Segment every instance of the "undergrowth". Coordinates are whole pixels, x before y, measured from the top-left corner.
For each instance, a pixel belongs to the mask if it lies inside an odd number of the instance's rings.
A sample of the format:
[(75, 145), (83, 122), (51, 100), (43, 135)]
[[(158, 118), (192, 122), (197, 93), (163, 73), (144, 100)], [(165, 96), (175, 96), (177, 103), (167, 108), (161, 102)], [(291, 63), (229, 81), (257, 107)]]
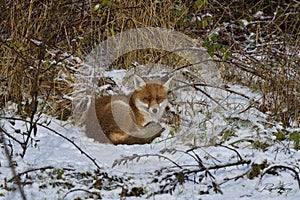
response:
[[(17, 113), (27, 117), (37, 112), (46, 113), (53, 115), (61, 119), (66, 119), (71, 116), (71, 100), (63, 96), (72, 92), (73, 75), (84, 59), (94, 46), (109, 37), (129, 29), (145, 27), (160, 27), (178, 30), (190, 36), (204, 41), (204, 45), (220, 65), (220, 69), (225, 80), (246, 85), (260, 92), (263, 97), (258, 108), (265, 112), (269, 112), (270, 116), (288, 126), (298, 126), (300, 102), (299, 97), (299, 28), (299, 3), (286, 1), (278, 3), (273, 1), (209, 1), (205, 0), (184, 2), (178, 1), (137, 1), (133, 2), (115, 1), (105, 1), (99, 2), (81, 0), (73, 1), (63, 1), (52, 0), (47, 2), (35, 2), (9, 1), (1, 2), (1, 34), (0, 43), (1, 47), (0, 94), (0, 108), (6, 107), (9, 101), (18, 104)], [(172, 67), (175, 62), (169, 63), (174, 58), (161, 51), (148, 49), (143, 52), (136, 51), (123, 56), (114, 63), (114, 68), (132, 69), (131, 63), (138, 61), (142, 64), (153, 61), (167, 63)], [(187, 63), (176, 59), (179, 66)]]
[[(218, 89), (244, 97), (239, 91), (230, 88), (230, 83), (246, 86), (261, 96), (240, 112), (242, 113), (254, 108), (266, 114), (270, 124), (277, 129), (272, 136), (263, 134), (257, 127), (257, 137), (233, 141), (238, 131), (238, 123), (246, 119), (238, 119), (233, 116), (225, 116), (232, 126), (219, 132), (218, 140), (211, 144), (226, 144), (237, 149), (242, 145), (265, 151), (277, 142), (292, 145), (294, 150), (299, 150), (299, 132), (289, 130), (300, 126), (300, 37), (299, 30), (300, 24), (299, 1), (252, 1), (248, 0), (232, 1), (209, 0), (185, 1), (140, 1), (109, 0), (97, 1), (75, 0), (26, 1), (18, 0), (14, 1), (1, 1), (0, 6), (0, 102), (1, 114), (14, 128), (14, 121), (10, 116), (18, 115), (25, 120), (26, 130), (5, 131), (1, 123), (0, 131), (12, 141), (17, 141), (23, 149), (22, 158), (27, 148), (35, 144), (34, 136), (38, 134), (37, 127), (47, 122), (39, 122), (44, 113), (62, 120), (69, 120), (72, 115), (72, 104), (69, 96), (73, 90), (74, 78), (78, 70), (84, 63), (85, 58), (95, 46), (108, 38), (126, 30), (147, 27), (159, 27), (180, 31), (200, 42), (217, 65), (224, 82)], [(144, 49), (131, 52), (117, 59), (108, 69), (133, 69), (132, 63), (137, 62), (141, 64), (156, 63), (167, 65), (171, 68), (194, 64), (162, 50)], [(195, 171), (189, 169), (178, 171), (168, 171), (165, 176), (161, 175), (159, 179), (170, 181), (159, 192), (171, 192), (180, 182), (189, 181), (191, 173), (195, 173), (204, 179), (210, 179), (208, 190), (222, 193), (220, 187), (205, 165)], [(252, 163), (248, 174), (241, 174), (250, 178), (269, 173), (275, 173), (280, 167), (293, 172), (290, 168), (273, 166), (269, 163)], [(173, 120), (166, 122), (177, 131), (186, 119), (179, 119), (182, 113), (175, 113), (181, 104), (173, 104), (175, 110), (171, 110)], [(203, 123), (196, 124), (198, 131), (206, 131), (207, 122), (215, 121), (211, 113), (204, 113)], [(145, 194), (144, 188), (136, 188), (130, 191), (123, 187), (124, 196)], [(198, 80), (186, 78), (190, 90), (202, 90)], [(51, 175), (60, 180), (64, 177), (60, 170), (51, 169)], [(53, 181), (53, 188), (59, 184), (69, 189), (73, 188), (72, 184)], [(25, 136), (21, 140), (14, 138), (14, 134)], [(203, 102), (196, 102), (203, 106), (208, 106)], [(275, 121), (280, 123), (280, 128), (276, 127)], [(11, 189), (9, 185), (5, 185), (6, 191)], [(41, 188), (51, 186), (40, 184)], [(196, 159), (198, 167), (202, 163)], [(160, 174), (168, 169), (161, 169)], [(203, 170), (208, 170), (208, 172), (202, 174)], [(190, 102), (184, 102), (185, 106)], [(197, 180), (199, 184), (203, 180)], [(196, 142), (192, 145), (197, 146)]]

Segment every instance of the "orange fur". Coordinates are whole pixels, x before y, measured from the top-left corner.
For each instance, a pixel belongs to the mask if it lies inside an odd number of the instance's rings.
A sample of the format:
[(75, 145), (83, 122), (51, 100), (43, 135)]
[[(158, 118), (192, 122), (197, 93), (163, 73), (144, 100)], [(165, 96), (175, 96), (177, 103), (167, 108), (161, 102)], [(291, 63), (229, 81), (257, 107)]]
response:
[(151, 142), (160, 135), (163, 129), (158, 122), (161, 118), (167, 104), (169, 81), (165, 83), (146, 82), (139, 77), (135, 77), (135, 91), (129, 96), (122, 95), (108, 96), (104, 96), (96, 98), (95, 103), (96, 116), (97, 116), (99, 123), (105, 134), (113, 144), (142, 144)]

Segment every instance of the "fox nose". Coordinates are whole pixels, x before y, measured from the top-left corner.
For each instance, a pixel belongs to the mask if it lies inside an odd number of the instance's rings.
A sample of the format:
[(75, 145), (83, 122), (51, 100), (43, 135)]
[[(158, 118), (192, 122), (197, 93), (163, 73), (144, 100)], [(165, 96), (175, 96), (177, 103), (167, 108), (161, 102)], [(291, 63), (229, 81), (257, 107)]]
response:
[(154, 113), (157, 113), (158, 109), (157, 111), (157, 108), (155, 108), (151, 111)]

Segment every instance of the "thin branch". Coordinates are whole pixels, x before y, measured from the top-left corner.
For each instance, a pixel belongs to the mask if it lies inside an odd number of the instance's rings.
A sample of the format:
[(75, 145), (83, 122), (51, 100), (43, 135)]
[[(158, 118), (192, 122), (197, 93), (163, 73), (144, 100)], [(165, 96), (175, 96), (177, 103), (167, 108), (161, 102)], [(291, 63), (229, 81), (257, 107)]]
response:
[(20, 145), (22, 146), (24, 143), (20, 141), (14, 137), (6, 131), (1, 127), (0, 128), (0, 132), (1, 132), (11, 139), (16, 142)]
[[(96, 161), (97, 160), (93, 158), (84, 151), (73, 141), (67, 137), (63, 135), (55, 130), (46, 126), (46, 125), (39, 123), (37, 123), (35, 124), (46, 129), (52, 132), (66, 140), (71, 143), (79, 150), (81, 154), (85, 155), (89, 160), (91, 160), (98, 169), (102, 169), (101, 168)], [(31, 121), (19, 118), (11, 117), (0, 117), (0, 119), (12, 120), (23, 121), (27, 123), (31, 123)]]
[(198, 87), (194, 84), (192, 85), (195, 90), (196, 88), (196, 90), (201, 92), (202, 93), (218, 105), (223, 109), (225, 110), (227, 109), (223, 106), (216, 100), (206, 92)]
[(219, 183), (219, 185), (221, 185), (229, 181), (234, 180), (235, 181), (239, 179), (245, 177), (243, 176), (247, 175), (251, 170), (252, 169), (248, 170), (245, 172), (239, 175), (229, 178), (225, 178), (224, 177), (223, 182)]
[(219, 102), (206, 92), (197, 86), (205, 86), (215, 88), (222, 89), (221, 87), (209, 85), (208, 84), (196, 83), (198, 84), (192, 83), (188, 83), (184, 81), (180, 80), (175, 79), (177, 80), (176, 81), (186, 84), (183, 86), (177, 87), (176, 90), (182, 88), (187, 87), (191, 87), (198, 91), (200, 91), (202, 93), (218, 105), (223, 109), (226, 110), (226, 108), (222, 106)]
[(237, 150), (233, 148), (220, 144), (217, 145), (225, 148), (226, 148), (235, 152), (239, 158), (240, 161), (244, 159), (242, 157)]
[(128, 160), (130, 161), (135, 159), (139, 159), (138, 160), (143, 157), (155, 157), (162, 158), (166, 160), (167, 160), (173, 164), (177, 167), (181, 169), (182, 169), (182, 166), (181, 166), (174, 161), (167, 157), (162, 155), (156, 154), (147, 154), (139, 155), (135, 154), (131, 156), (127, 156), (121, 159), (117, 160), (116, 159), (112, 166), (113, 167), (115, 167), (117, 165), (121, 165), (122, 163), (125, 164)]
[(265, 171), (261, 174), (260, 181), (262, 180), (263, 176), (273, 170), (282, 169), (290, 170), (290, 171), (294, 173), (295, 177), (296, 181), (297, 179), (299, 190), (300, 188), (300, 182), (299, 173), (293, 168), (288, 166), (280, 165), (274, 165), (270, 167), (264, 170)]
[(26, 200), (27, 199), (24, 192), (23, 187), (21, 185), (20, 179), (18, 175), (17, 177), (17, 173), (14, 165), (12, 160), (12, 156), (9, 154), (9, 150), (6, 143), (6, 139), (3, 132), (2, 131), (2, 127), (1, 129), (1, 139), (3, 142), (4, 146), (5, 154), (9, 163), (10, 168), (14, 177), (15, 177), (15, 181), (16, 183), (21, 196), (22, 200)]
[(73, 189), (69, 191), (64, 195), (63, 199), (65, 199), (67, 196), (68, 195), (73, 192), (80, 191), (87, 192), (85, 193), (92, 194), (98, 194), (96, 192), (92, 192), (88, 190), (79, 188), (75, 189)]
[(220, 163), (221, 163), (221, 161), (211, 154), (204, 149), (203, 148), (202, 146), (196, 146), (192, 148), (186, 151), (186, 152), (193, 151), (193, 153), (195, 149), (199, 149), (204, 152), (205, 152), (205, 154), (209, 155), (211, 158)]
[[(38, 168), (30, 169), (23, 172), (18, 173), (18, 174), (13, 176), (13, 177), (8, 180), (8, 182), (10, 182), (17, 179), (20, 179), (21, 176), (28, 173), (36, 171), (43, 171), (49, 169), (55, 169), (55, 167), (51, 166), (45, 166), (47, 167), (42, 167)], [(75, 171), (74, 170), (74, 169), (67, 168), (63, 168), (63, 170)]]

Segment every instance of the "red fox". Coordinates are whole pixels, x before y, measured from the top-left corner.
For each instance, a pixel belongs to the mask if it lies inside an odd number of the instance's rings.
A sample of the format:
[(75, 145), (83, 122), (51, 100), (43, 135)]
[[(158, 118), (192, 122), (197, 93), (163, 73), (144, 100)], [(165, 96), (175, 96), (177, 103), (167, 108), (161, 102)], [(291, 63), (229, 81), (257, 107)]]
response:
[(107, 96), (102, 96), (95, 99), (95, 111), (100, 125), (108, 139), (114, 144), (143, 144), (152, 142), (155, 138), (159, 136), (164, 129), (162, 127), (159, 122), (164, 112), (168, 102), (168, 92), (171, 79), (170, 79), (164, 83), (160, 82), (146, 82), (140, 77), (134, 74), (134, 80), (135, 90), (131, 95), (127, 96), (123, 95)]

